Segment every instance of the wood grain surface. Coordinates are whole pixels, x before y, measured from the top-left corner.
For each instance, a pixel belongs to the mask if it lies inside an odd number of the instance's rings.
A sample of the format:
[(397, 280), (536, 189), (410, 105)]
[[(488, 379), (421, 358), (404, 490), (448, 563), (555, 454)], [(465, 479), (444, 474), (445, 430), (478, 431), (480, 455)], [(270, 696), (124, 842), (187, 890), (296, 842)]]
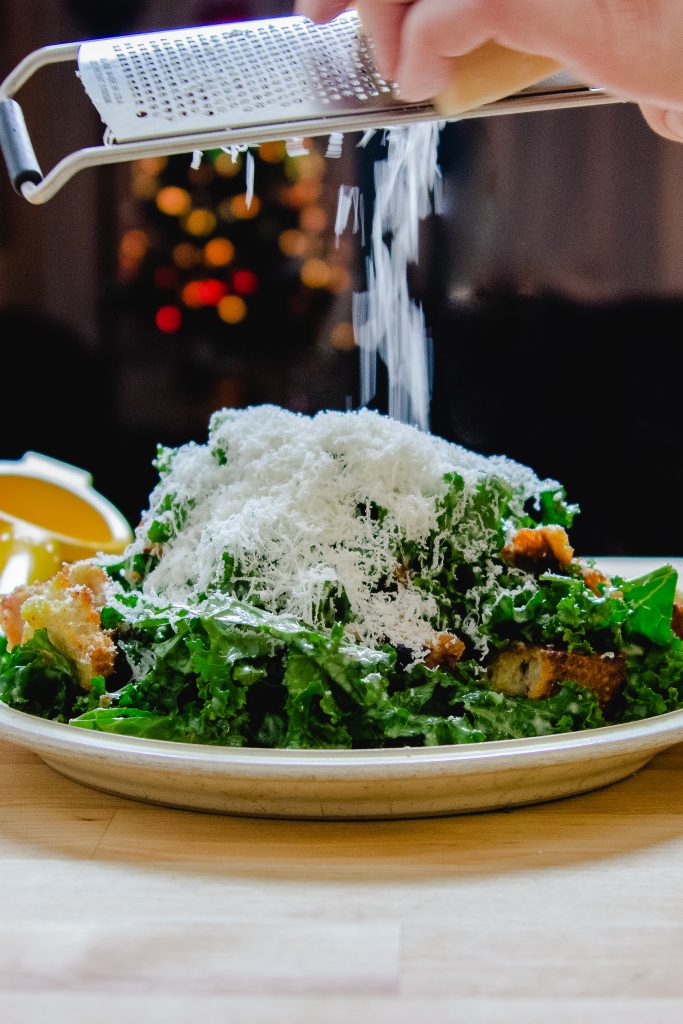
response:
[(154, 1024), (236, 1022), (291, 1024), (434, 1022), (549, 1022), (553, 1024), (681, 1022), (683, 1015), (683, 745), (672, 748), (629, 779), (594, 793), (524, 809), (445, 818), (367, 822), (306, 822), (223, 817), (150, 806), (111, 797), (62, 778), (32, 754), (0, 742), (0, 1022), (74, 1024), (145, 1021)]

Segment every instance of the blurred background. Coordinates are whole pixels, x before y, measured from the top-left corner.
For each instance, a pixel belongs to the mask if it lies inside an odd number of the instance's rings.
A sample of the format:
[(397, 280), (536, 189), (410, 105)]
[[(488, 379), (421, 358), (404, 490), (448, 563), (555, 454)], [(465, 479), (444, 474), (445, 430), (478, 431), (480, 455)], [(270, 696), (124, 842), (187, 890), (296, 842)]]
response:
[[(158, 445), (205, 439), (208, 417), (217, 407), (272, 402), (303, 412), (358, 406), (358, 357), (351, 324), (352, 293), (364, 288), (361, 236), (347, 232), (338, 243), (333, 230), (340, 184), (368, 186), (381, 145), (361, 149), (350, 134), (338, 159), (326, 158), (327, 140), (310, 140), (305, 156), (288, 156), (283, 142), (255, 150), (254, 197), (248, 202), (245, 158), (212, 152), (194, 169), (189, 155), (82, 171), (43, 207), (30, 206), (0, 174), (0, 323), (3, 352), (0, 459), (34, 450), (81, 465), (134, 526), (156, 478), (151, 462)], [(410, 285), (425, 311), (435, 346), (431, 431), (486, 454), (505, 453), (564, 483), (570, 499), (583, 508), (572, 535), (580, 553), (681, 555), (678, 502), (683, 482), (679, 419), (683, 332), (683, 147), (654, 136), (633, 105), (621, 104), (591, 109), (490, 118), (446, 126), (440, 140), (445, 212), (423, 224), (420, 261)], [(270, 0), (2, 0), (0, 77), (38, 46), (59, 42), (291, 13), (291, 4)], [(19, 95), (44, 171), (68, 152), (100, 141), (103, 127), (77, 82), (73, 64), (43, 70)], [(375, 405), (384, 410), (381, 385)]]

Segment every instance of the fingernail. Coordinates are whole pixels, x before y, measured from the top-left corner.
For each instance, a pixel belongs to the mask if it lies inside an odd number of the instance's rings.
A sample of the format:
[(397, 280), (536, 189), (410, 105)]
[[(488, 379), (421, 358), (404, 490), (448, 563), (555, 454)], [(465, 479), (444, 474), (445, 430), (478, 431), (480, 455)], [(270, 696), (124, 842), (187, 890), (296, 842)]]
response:
[(663, 114), (663, 123), (668, 131), (677, 138), (683, 141), (683, 111), (669, 109)]

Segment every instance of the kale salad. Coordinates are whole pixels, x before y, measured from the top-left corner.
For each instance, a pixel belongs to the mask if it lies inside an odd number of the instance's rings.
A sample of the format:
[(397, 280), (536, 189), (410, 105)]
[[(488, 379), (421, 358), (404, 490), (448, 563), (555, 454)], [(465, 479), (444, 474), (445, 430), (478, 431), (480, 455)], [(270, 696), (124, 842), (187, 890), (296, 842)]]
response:
[(678, 603), (676, 569), (666, 564), (637, 579), (609, 578), (596, 565), (576, 557), (568, 536), (577, 508), (569, 503), (561, 486), (504, 457), (484, 457), (371, 411), (326, 412), (310, 417), (267, 405), (214, 413), (206, 443), (158, 449), (155, 465), (160, 477), (130, 545), (120, 558), (105, 556), (63, 566), (51, 580), (18, 588), (0, 600), (0, 700), (15, 709), (75, 727), (146, 738), (218, 745), (297, 749), (372, 748), (471, 743), (568, 732), (641, 719), (683, 707), (683, 607)]

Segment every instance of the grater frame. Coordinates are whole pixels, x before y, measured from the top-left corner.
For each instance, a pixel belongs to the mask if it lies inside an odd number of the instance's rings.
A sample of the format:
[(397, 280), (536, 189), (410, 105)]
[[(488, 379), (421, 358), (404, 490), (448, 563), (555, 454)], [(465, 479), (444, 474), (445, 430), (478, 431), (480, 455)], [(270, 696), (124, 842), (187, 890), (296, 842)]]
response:
[[(427, 120), (452, 120), (432, 102), (402, 102), (395, 85), (383, 78), (375, 66), (371, 46), (363, 35), (357, 14), (350, 10), (328, 23), (316, 24), (301, 15), (145, 33), (43, 47), (28, 55), (0, 85), (0, 143), (14, 188), (33, 205), (47, 202), (78, 172), (92, 166), (212, 149), (251, 146), (264, 142), (404, 125)], [(77, 74), (106, 129), (103, 145), (83, 148), (62, 158), (45, 176), (39, 166), (20, 106), (13, 97), (41, 67), (75, 60)], [(618, 102), (601, 88), (588, 87), (562, 71), (523, 91), (457, 115), (458, 119)]]

